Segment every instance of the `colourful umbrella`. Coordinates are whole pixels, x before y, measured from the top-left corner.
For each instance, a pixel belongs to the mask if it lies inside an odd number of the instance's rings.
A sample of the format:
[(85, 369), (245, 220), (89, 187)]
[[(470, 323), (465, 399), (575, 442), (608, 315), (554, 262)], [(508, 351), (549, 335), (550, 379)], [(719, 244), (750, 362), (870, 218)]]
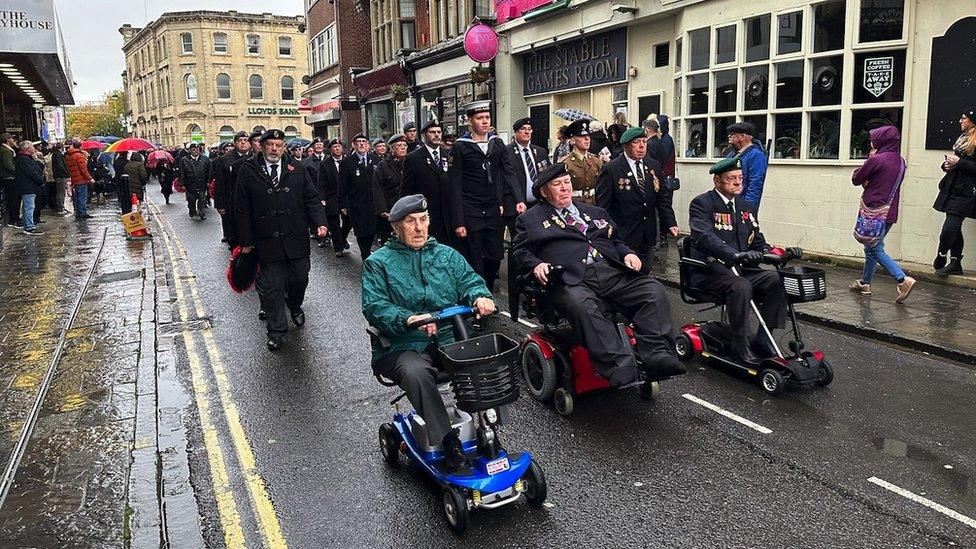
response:
[(106, 146), (105, 144), (98, 141), (86, 140), (81, 143), (81, 147), (83, 150), (100, 149)]
[(112, 143), (123, 138), (115, 136), (92, 136), (87, 139), (97, 141), (108, 144), (108, 143)]
[(555, 110), (554, 114), (559, 117), (572, 122), (577, 120), (584, 119), (592, 120), (594, 118), (584, 111), (573, 108), (563, 108)]
[(125, 138), (110, 145), (106, 150), (106, 152), (119, 152), (138, 151), (151, 150), (155, 148), (152, 142), (139, 138)]

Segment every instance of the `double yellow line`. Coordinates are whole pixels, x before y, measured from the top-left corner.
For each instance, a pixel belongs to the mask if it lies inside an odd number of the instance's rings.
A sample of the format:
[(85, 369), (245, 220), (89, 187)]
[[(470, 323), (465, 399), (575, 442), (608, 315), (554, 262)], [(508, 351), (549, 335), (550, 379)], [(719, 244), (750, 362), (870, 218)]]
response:
[[(263, 479), (258, 471), (252, 447), (244, 430), (237, 407), (232, 397), (231, 387), (211, 327), (206, 326), (200, 331), (213, 376), (216, 381), (219, 406), (223, 413), (245, 481), (255, 517), (265, 545), (272, 549), (283, 549), (287, 547), (277, 515)], [(230, 485), (227, 466), (216, 427), (211, 416), (209, 395), (210, 390), (194, 336), (196, 332), (184, 329), (182, 336), (186, 346), (195, 398), (198, 410), (225, 542), (227, 548), (246, 547), (246, 542), (233, 491)], [(155, 204), (151, 204), (172, 268), (180, 319), (186, 326), (190, 319), (188, 293), (197, 318), (205, 318), (206, 314), (185, 249), (182, 242)], [(187, 276), (186, 282), (182, 281), (181, 272)]]

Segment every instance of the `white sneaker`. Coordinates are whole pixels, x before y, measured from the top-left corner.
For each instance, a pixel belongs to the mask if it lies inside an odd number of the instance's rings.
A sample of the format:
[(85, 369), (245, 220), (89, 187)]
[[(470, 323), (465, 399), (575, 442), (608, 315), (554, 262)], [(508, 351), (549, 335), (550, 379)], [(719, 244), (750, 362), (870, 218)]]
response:
[(909, 296), (916, 282), (915, 278), (908, 276), (906, 276), (901, 284), (897, 284), (898, 295), (895, 301), (897, 303), (901, 303), (905, 301)]
[(860, 280), (855, 280), (849, 287), (850, 291), (857, 292), (863, 295), (872, 295), (871, 285), (861, 283)]

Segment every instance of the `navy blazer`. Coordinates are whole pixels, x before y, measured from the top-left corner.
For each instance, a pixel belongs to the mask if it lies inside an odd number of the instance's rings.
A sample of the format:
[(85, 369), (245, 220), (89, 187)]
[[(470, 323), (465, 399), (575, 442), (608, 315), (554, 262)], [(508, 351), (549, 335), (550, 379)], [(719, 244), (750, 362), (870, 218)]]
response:
[(549, 202), (542, 201), (516, 218), (513, 246), (513, 257), (518, 273), (529, 274), (540, 262), (564, 266), (563, 282), (570, 285), (578, 284), (583, 278), (588, 250), (591, 245), (599, 251), (605, 261), (628, 272), (637, 273), (623, 264), (623, 257), (634, 252), (619, 237), (618, 227), (603, 208), (586, 204), (574, 202), (587, 226), (586, 235), (577, 228), (568, 226)]
[[(759, 228), (758, 218), (754, 206), (737, 196), (734, 200), (734, 213), (730, 212), (723, 198), (714, 189), (696, 197), (691, 203), (689, 209), (692, 244), (692, 258), (707, 261), (712, 258), (727, 262), (731, 260), (735, 253), (753, 250), (766, 252), (769, 248)], [(717, 273), (729, 273), (728, 269), (719, 262), (711, 262), (710, 271)]]
[[(645, 182), (645, 191), (641, 191), (637, 183), (636, 174), (632, 171), (624, 153), (604, 165), (597, 182), (596, 193), (596, 204), (605, 209), (622, 229), (621, 238), (634, 250), (645, 250), (656, 244), (659, 216), (667, 227), (677, 226), (675, 215), (671, 205), (670, 193), (666, 192), (661, 164), (647, 156), (640, 160), (644, 166)], [(657, 178), (659, 189), (654, 191), (654, 179)]]

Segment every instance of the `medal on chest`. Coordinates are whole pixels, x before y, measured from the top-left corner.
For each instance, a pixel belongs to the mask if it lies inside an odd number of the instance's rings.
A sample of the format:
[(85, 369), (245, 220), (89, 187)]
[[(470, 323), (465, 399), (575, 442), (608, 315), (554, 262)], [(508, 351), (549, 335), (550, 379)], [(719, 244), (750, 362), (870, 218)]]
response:
[(556, 225), (561, 228), (565, 228), (566, 226), (565, 222), (557, 215), (553, 214), (550, 218), (552, 222)]
[(617, 186), (618, 184), (618, 189), (622, 191), (626, 190), (627, 191), (631, 190), (630, 180), (629, 178), (631, 174), (628, 173), (626, 178), (622, 178), (618, 179)]

